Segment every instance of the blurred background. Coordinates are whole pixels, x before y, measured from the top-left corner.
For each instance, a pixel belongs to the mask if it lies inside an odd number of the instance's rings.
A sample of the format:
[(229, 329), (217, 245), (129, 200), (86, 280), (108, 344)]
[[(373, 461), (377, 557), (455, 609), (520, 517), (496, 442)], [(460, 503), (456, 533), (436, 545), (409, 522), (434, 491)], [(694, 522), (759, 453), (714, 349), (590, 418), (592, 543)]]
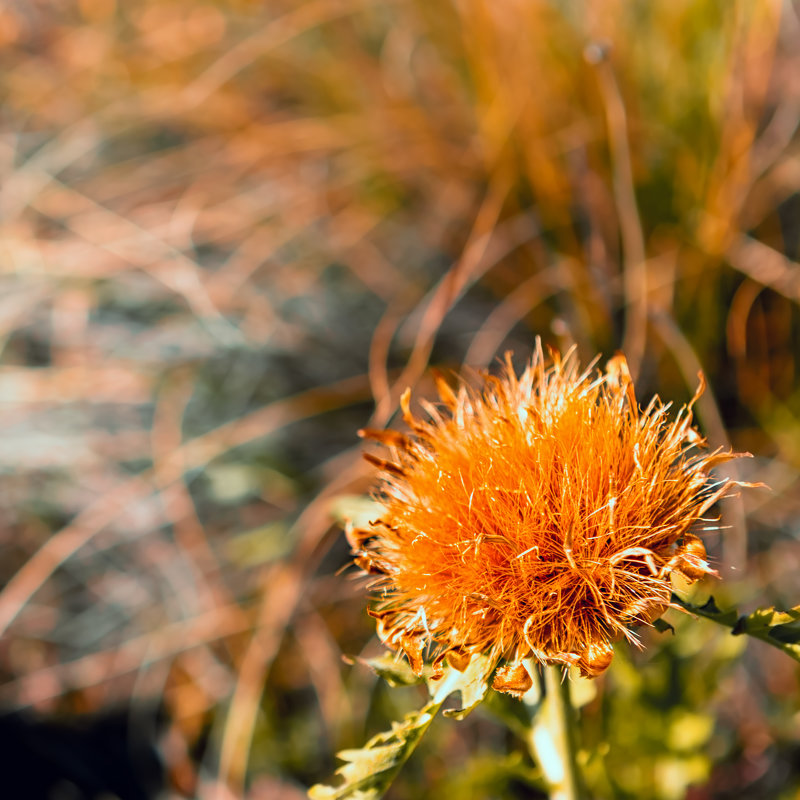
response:
[[(689, 401), (703, 369), (709, 388), (695, 409), (710, 444), (751, 452), (730, 474), (770, 485), (721, 504), (722, 527), (705, 537), (724, 582), (704, 584), (694, 594), (743, 609), (800, 603), (800, 312), (800, 5), (789, 0), (672, 0), (665, 2), (542, 0), (8, 0), (0, 6), (0, 631), (0, 704), (8, 720), (79, 719), (91, 729), (111, 713), (131, 736), (164, 754), (168, 797), (300, 800), (309, 784), (332, 775), (336, 749), (356, 746), (423, 701), (418, 686), (391, 690), (349, 656), (380, 654), (362, 583), (351, 579), (340, 520), (361, 510), (373, 479), (355, 431), (391, 423), (403, 388), (431, 397), (431, 365), (449, 375), (466, 365), (486, 369), (508, 348), (521, 366), (538, 336), (558, 349), (576, 345), (583, 363), (623, 348), (637, 378), (637, 397)], [(799, 666), (781, 652), (669, 611), (676, 635), (645, 632), (646, 650), (619, 649), (612, 668), (582, 700), (588, 776), (600, 796), (619, 798), (797, 798), (800, 794)], [(388, 797), (543, 798), (525, 747), (486, 708), (461, 721), (437, 720)]]

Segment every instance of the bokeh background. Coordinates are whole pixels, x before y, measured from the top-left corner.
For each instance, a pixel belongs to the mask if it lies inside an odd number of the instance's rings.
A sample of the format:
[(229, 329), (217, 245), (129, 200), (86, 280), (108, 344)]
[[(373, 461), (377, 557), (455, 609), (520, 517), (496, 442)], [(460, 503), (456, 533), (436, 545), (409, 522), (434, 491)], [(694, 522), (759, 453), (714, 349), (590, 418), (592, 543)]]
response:
[[(160, 703), (171, 717), (160, 739), (176, 796), (294, 800), (335, 769), (335, 750), (355, 746), (422, 702), (418, 687), (389, 690), (366, 668), (341, 657), (380, 653), (360, 582), (351, 579), (340, 519), (358, 512), (372, 480), (355, 431), (390, 423), (403, 388), (431, 396), (430, 369), (488, 368), (508, 348), (524, 364), (537, 335), (558, 349), (576, 345), (583, 363), (623, 348), (637, 377), (637, 394), (687, 402), (703, 369), (709, 388), (696, 409), (709, 442), (754, 454), (731, 467), (741, 479), (770, 485), (722, 504), (722, 527), (706, 538), (724, 581), (696, 590), (742, 609), (800, 603), (800, 312), (800, 7), (789, 0), (655, 0), (304, 0), (9, 0), (0, 7), (0, 453), (0, 705), (59, 715), (132, 708), (149, 720)], [(619, 798), (795, 798), (800, 796), (799, 666), (778, 651), (670, 611), (677, 635), (649, 633), (642, 653), (621, 647), (610, 671), (581, 699), (587, 773), (599, 796)], [(483, 708), (462, 722), (438, 720), (391, 791), (390, 798), (538, 798), (537, 774), (519, 740)]]

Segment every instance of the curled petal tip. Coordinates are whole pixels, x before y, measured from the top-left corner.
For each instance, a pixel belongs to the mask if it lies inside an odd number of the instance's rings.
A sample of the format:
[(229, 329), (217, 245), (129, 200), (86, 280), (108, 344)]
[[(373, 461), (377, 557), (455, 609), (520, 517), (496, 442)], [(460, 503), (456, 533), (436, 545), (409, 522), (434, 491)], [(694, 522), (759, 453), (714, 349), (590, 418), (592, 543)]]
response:
[(581, 655), (577, 665), (580, 671), (581, 677), (596, 677), (603, 673), (609, 666), (613, 659), (613, 648), (611, 644), (603, 641), (589, 644)]
[(513, 664), (502, 667), (497, 670), (492, 685), (495, 690), (520, 698), (532, 687), (533, 683), (531, 676), (525, 666), (521, 661)]

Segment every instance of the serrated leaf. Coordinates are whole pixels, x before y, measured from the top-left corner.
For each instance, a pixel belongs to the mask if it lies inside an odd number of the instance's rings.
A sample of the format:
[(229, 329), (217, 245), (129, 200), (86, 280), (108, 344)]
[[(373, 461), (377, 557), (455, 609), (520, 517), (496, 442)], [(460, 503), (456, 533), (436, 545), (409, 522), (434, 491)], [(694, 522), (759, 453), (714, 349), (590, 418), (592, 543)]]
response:
[(746, 627), (747, 632), (751, 632), (783, 626), (800, 620), (800, 606), (785, 612), (778, 611), (773, 607), (757, 610), (739, 620)]
[(785, 624), (771, 628), (768, 633), (769, 637), (784, 645), (797, 645), (800, 638), (800, 627), (796, 624)]
[[(310, 800), (379, 800), (388, 789), (397, 773), (413, 751), (446, 699), (454, 692), (461, 692), (462, 708), (447, 715), (462, 718), (482, 700), (488, 689), (488, 678), (494, 667), (494, 662), (484, 656), (474, 656), (464, 673), (449, 667), (439, 681), (428, 680), (428, 686), (434, 697), (420, 710), (407, 715), (402, 722), (393, 722), (391, 731), (380, 733), (370, 739), (363, 748), (341, 751), (337, 756), (346, 763), (335, 772), (343, 779), (339, 786), (315, 785), (309, 791)], [(374, 659), (382, 667), (389, 668), (384, 660)]]
[(692, 613), (712, 620), (731, 629), (732, 635), (747, 635), (761, 640), (781, 650), (794, 659), (800, 662), (800, 624), (800, 606), (796, 606), (787, 611), (778, 611), (773, 607), (758, 609), (747, 615), (740, 615), (736, 609), (721, 611), (712, 597), (702, 606), (697, 606), (673, 594), (672, 601)]
[(726, 611), (720, 610), (716, 603), (712, 595), (701, 608), (700, 606), (697, 612), (707, 617), (713, 619), (721, 624), (729, 626), (733, 626), (738, 618), (738, 612), (734, 609)]
[(419, 711), (407, 715), (401, 723), (394, 723), (392, 731), (376, 734), (363, 748), (340, 751), (338, 757), (347, 762), (335, 772), (343, 779), (339, 786), (315, 785), (307, 792), (312, 800), (379, 800), (388, 789), (397, 773), (409, 756), (432, 721), (442, 703), (431, 701)]
[(461, 709), (450, 709), (443, 712), (445, 716), (457, 719), (462, 719), (481, 703), (488, 690), (488, 679), (496, 663), (483, 655), (474, 655), (464, 673), (459, 673), (452, 668), (448, 670), (459, 677), (456, 687), (453, 691), (459, 691), (461, 696)]

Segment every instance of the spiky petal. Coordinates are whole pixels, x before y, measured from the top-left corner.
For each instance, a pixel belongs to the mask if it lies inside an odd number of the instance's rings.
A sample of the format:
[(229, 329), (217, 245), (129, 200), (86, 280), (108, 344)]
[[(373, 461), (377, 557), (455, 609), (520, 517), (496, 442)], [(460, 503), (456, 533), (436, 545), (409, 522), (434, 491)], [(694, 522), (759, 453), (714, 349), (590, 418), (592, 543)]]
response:
[(497, 672), (495, 688), (519, 695), (526, 687), (524, 659), (578, 666), (584, 675), (595, 676), (606, 670), (613, 656), (612, 642), (622, 637), (636, 641), (632, 627), (653, 622), (670, 604), (670, 573), (681, 573), (689, 582), (713, 573), (703, 543), (694, 532), (706, 510), (735, 484), (729, 480), (712, 480), (710, 468), (736, 455), (709, 451), (692, 424), (692, 402), (670, 420), (668, 406), (655, 399), (640, 411), (623, 355), (614, 356), (604, 371), (579, 371), (574, 353), (546, 361), (539, 347), (527, 368), (517, 377), (508, 355), (502, 376), (485, 375), (477, 390), (462, 384), (456, 393), (437, 375), (441, 404), (424, 404), (428, 420), (412, 415), (408, 391), (402, 398), (403, 417), (412, 435), (389, 431), (361, 431), (388, 449), (388, 458), (367, 457), (381, 469), (382, 517), (353, 539), (356, 564), (372, 577), (380, 636), (386, 644), (405, 653), (416, 670), (421, 670), (423, 649), (428, 646), (437, 668), (449, 653), (457, 664), (476, 651), (509, 662)]

